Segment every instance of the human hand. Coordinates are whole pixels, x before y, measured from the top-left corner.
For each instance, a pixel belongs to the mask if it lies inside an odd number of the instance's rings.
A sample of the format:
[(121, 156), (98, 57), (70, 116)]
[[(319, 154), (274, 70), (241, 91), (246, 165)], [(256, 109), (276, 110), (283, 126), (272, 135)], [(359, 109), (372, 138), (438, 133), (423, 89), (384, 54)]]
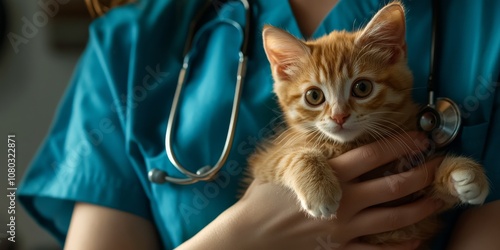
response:
[[(436, 158), (406, 172), (392, 173), (383, 173), (384, 177), (363, 181), (358, 177), (364, 175), (380, 166), (409, 155), (417, 155), (428, 146), (429, 141), (425, 135), (414, 132), (405, 135), (401, 135), (386, 142), (377, 142), (352, 150), (329, 161), (341, 183), (343, 195), (336, 215), (335, 224), (345, 225), (341, 227), (334, 227), (333, 231), (340, 229), (338, 233), (331, 233), (348, 240), (348, 244), (356, 243), (361, 236), (396, 230), (415, 223), (438, 211), (443, 206), (443, 202), (426, 197), (408, 204), (392, 207), (387, 206), (373, 207), (380, 204), (397, 200), (399, 198), (407, 196), (423, 189), (432, 184), (436, 170), (441, 164), (443, 157)], [(419, 206), (426, 211), (418, 211)], [(346, 241), (339, 239), (340, 243)], [(387, 250), (387, 245), (382, 248)], [(382, 175), (381, 170), (377, 173)], [(412, 161), (420, 157), (415, 157)]]
[[(343, 194), (336, 219), (328, 220), (311, 219), (300, 208), (294, 195), (286, 188), (270, 183), (263, 183), (257, 179), (250, 186), (242, 199), (228, 209), (198, 234), (179, 248), (192, 249), (202, 248), (227, 249), (281, 249), (414, 249), (419, 245), (419, 241), (411, 241), (392, 246), (378, 246), (361, 243), (357, 239), (361, 236), (398, 229), (415, 223), (434, 213), (439, 208), (440, 203), (427, 198), (396, 207), (384, 207), (372, 208), (372, 206), (400, 198), (424, 188), (432, 182), (434, 170), (439, 164), (441, 159), (437, 159), (404, 173), (361, 182), (356, 177), (405, 155), (409, 149), (400, 146), (402, 142), (412, 145), (414, 151), (423, 150), (423, 145), (412, 143), (410, 137), (403, 136), (387, 141), (393, 150), (384, 150), (377, 142), (352, 150), (329, 161), (341, 182)], [(411, 139), (424, 140), (422, 136), (413, 133)]]

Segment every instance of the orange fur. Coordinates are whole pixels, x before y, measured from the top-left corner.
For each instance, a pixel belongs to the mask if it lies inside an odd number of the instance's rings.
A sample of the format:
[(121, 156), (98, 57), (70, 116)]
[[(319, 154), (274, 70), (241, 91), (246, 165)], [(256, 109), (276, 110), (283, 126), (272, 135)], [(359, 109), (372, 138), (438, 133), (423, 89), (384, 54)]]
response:
[[(333, 217), (342, 195), (339, 182), (326, 160), (362, 145), (416, 129), (416, 118), (419, 108), (411, 99), (413, 77), (407, 65), (406, 52), (404, 10), (400, 2), (392, 2), (379, 11), (365, 28), (355, 32), (335, 31), (314, 41), (300, 41), (284, 31), (267, 25), (263, 30), (264, 47), (270, 63), (275, 82), (274, 87), (287, 124), (287, 130), (261, 147), (249, 159), (251, 177), (284, 185), (295, 193), (304, 210), (314, 217)], [(445, 201), (445, 210), (460, 202), (477, 204), (483, 202), (488, 192), (488, 183), (480, 165), (464, 157), (447, 156), (436, 173), (434, 185), (425, 193)], [(428, 239), (440, 228), (436, 215), (411, 226), (396, 231), (362, 237), (364, 241), (374, 243), (394, 243), (412, 239)], [(364, 176), (365, 179), (381, 177), (384, 169), (393, 170), (404, 162), (399, 161)], [(421, 155), (417, 163), (422, 163), (425, 157)], [(472, 195), (469, 189), (478, 194)]]

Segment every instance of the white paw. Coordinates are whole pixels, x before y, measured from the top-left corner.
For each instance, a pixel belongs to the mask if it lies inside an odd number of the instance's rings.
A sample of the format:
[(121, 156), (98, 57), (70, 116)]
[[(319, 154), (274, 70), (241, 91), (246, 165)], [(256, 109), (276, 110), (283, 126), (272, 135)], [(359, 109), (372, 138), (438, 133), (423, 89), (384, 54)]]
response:
[(327, 219), (334, 218), (339, 207), (341, 195), (336, 195), (338, 196), (333, 195), (325, 199), (317, 199), (321, 196), (314, 197), (316, 198), (309, 197), (309, 199), (304, 197), (299, 198), (302, 208), (310, 215), (315, 218), (320, 218)]
[(487, 186), (482, 188), (480, 186), (477, 182), (474, 182), (475, 175), (473, 171), (465, 170), (456, 170), (451, 173), (451, 175), (454, 187), (457, 193), (458, 197), (462, 202), (472, 204), (482, 204), (485, 200), (488, 194)]

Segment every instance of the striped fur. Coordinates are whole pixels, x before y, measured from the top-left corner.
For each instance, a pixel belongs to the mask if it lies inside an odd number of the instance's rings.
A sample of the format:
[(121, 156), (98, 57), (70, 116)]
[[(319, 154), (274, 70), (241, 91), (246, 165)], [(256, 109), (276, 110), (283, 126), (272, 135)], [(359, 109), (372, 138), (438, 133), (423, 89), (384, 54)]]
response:
[[(286, 32), (270, 26), (265, 27), (263, 33), (264, 45), (275, 82), (274, 89), (287, 124), (287, 130), (263, 145), (249, 159), (251, 177), (284, 185), (295, 193), (303, 209), (313, 217), (328, 218), (334, 216), (342, 196), (339, 182), (327, 160), (359, 146), (378, 140), (381, 146), (387, 146), (383, 141), (405, 131), (416, 130), (416, 118), (419, 108), (411, 99), (413, 77), (407, 65), (406, 54), (404, 10), (400, 2), (393, 2), (379, 11), (364, 29), (355, 32), (335, 31), (314, 41), (300, 41)], [(488, 183), (480, 165), (469, 159), (462, 157), (447, 156), (436, 173), (435, 185), (427, 190), (427, 194), (446, 201), (446, 209), (460, 202), (478, 204), (483, 202), (488, 192)], [(364, 241), (375, 243), (393, 243), (413, 239), (428, 239), (440, 228), (435, 216), (414, 225), (396, 231), (363, 237)], [(308, 104), (305, 95), (311, 88), (322, 90), (324, 102), (316, 106)], [(362, 97), (354, 95), (353, 86), (361, 80), (372, 83), (372, 92)], [(468, 179), (461, 182), (478, 193), (473, 197), (465, 197), (457, 183), (457, 179)], [(383, 167), (394, 173), (400, 161)], [(414, 165), (423, 163), (428, 156), (420, 155)], [(382, 172), (375, 173), (367, 179), (381, 177)]]

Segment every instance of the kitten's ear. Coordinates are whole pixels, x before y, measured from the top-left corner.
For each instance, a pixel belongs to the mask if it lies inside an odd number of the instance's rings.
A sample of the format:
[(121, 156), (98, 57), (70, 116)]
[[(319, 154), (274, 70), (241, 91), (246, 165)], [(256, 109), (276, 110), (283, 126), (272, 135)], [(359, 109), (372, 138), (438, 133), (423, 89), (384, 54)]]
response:
[(285, 31), (268, 25), (265, 25), (263, 31), (263, 41), (265, 52), (272, 68), (273, 75), (281, 80), (289, 80), (299, 69), (299, 64), (310, 55), (310, 49), (306, 44)]
[(356, 43), (363, 45), (377, 45), (390, 48), (402, 49), (406, 55), (406, 49), (405, 34), (406, 30), (405, 23), (405, 13), (402, 4), (398, 2), (394, 2), (387, 5), (376, 13), (376, 14), (356, 39)]

